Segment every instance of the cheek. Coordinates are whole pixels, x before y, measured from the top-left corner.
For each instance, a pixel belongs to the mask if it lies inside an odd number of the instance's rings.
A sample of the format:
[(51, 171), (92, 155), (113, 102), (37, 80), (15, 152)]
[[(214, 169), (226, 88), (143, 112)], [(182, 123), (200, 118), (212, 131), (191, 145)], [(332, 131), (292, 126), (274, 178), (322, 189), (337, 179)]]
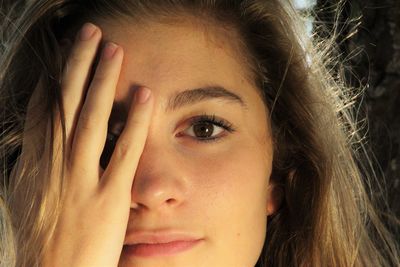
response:
[(194, 187), (203, 190), (203, 194), (208, 192), (208, 198), (212, 196), (219, 198), (223, 195), (231, 201), (235, 202), (239, 201), (244, 202), (245, 205), (250, 204), (254, 205), (254, 202), (250, 203), (246, 201), (252, 201), (256, 198), (261, 196), (266, 197), (268, 179), (271, 172), (271, 159), (265, 157), (265, 151), (262, 151), (259, 147), (247, 145), (249, 143), (242, 145), (234, 145), (232, 149), (226, 150), (220, 153), (210, 154), (200, 156), (190, 163), (186, 165), (191, 171), (192, 182)]
[(265, 239), (266, 223), (266, 206), (268, 178), (271, 170), (270, 165), (261, 151), (251, 147), (247, 144), (240, 146), (235, 146), (235, 149), (218, 155), (204, 157), (196, 165), (190, 166), (197, 172), (193, 174), (195, 194), (193, 198), (196, 202), (197, 207), (205, 221), (215, 249), (218, 253), (218, 258), (225, 259), (225, 264), (227, 259), (232, 260), (232, 265), (221, 265), (222, 266), (240, 266), (236, 263), (241, 263), (241, 266), (248, 266), (258, 259)]

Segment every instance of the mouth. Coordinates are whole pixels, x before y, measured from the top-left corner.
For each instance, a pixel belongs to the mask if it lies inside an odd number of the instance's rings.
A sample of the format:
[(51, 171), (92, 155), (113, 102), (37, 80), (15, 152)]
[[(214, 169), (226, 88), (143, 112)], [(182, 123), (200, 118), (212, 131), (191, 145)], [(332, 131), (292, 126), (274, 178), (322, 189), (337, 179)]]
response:
[(196, 240), (178, 240), (165, 243), (141, 243), (129, 245), (124, 245), (123, 252), (127, 255), (133, 257), (145, 257), (166, 256), (170, 256), (191, 249), (202, 241), (202, 239), (198, 239)]
[(205, 240), (191, 234), (175, 231), (167, 230), (152, 231), (135, 231), (127, 234), (123, 251), (124, 254), (131, 257), (144, 257), (167, 256), (172, 255), (186, 251), (194, 247)]

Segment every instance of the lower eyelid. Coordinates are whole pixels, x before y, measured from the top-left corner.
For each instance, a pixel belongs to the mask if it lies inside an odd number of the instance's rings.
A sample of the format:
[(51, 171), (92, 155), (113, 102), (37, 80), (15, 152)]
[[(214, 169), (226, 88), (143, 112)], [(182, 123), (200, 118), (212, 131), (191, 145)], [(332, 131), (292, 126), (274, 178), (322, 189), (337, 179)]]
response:
[[(189, 134), (185, 133), (185, 130), (180, 132), (174, 136), (181, 138), (189, 139), (189, 141), (202, 144), (211, 143), (218, 143), (224, 141), (228, 136), (229, 138), (229, 131), (220, 126), (214, 124), (214, 127), (218, 127), (222, 129), (218, 134), (212, 137), (204, 138), (198, 138)], [(186, 128), (187, 129), (193, 126), (193, 125), (190, 126)]]

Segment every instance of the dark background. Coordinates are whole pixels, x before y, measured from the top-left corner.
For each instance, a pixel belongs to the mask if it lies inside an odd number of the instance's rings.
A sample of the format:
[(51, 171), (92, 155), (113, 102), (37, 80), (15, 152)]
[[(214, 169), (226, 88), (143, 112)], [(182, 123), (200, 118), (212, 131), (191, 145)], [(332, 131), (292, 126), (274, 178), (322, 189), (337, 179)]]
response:
[[(400, 220), (400, 0), (349, 0), (344, 3), (340, 19), (343, 30), (338, 39), (340, 51), (350, 58), (346, 63), (346, 77), (349, 84), (355, 86), (366, 86), (364, 98), (360, 103), (368, 119), (368, 134), (367, 141), (375, 155), (381, 169), (376, 166), (378, 174), (383, 171), (387, 190), (389, 206)], [(331, 0), (325, 1), (317, 0), (315, 11), (319, 20), (333, 21), (333, 7), (338, 1)], [(396, 237), (400, 245), (400, 232), (397, 232)]]

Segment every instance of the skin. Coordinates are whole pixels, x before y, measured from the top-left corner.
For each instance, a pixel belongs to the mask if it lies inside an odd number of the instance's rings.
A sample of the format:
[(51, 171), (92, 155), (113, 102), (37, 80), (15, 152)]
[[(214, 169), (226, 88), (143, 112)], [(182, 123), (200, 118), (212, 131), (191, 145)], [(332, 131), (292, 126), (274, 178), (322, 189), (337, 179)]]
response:
[[(279, 205), (275, 187), (269, 180), (272, 168), (272, 142), (267, 111), (255, 87), (245, 77), (244, 63), (235, 56), (235, 49), (227, 39), (216, 39), (216, 32), (205, 32), (203, 28), (189, 23), (174, 25), (151, 23), (144, 25), (98, 23), (92, 39), (85, 41), (76, 41), (72, 47), (72, 56), (82, 60), (70, 60), (71, 68), (66, 68), (64, 92), (70, 111), (70, 135), (71, 148), (68, 196), (58, 227), (45, 258), (48, 266), (118, 266), (123, 267), (172, 266), (194, 266), (247, 267), (254, 266), (261, 252), (265, 237), (268, 216), (274, 212)], [(126, 233), (139, 230), (153, 231), (162, 229), (172, 229), (184, 231), (204, 240), (192, 249), (171, 256), (147, 257), (131, 257), (122, 250)], [(238, 95), (246, 102), (248, 109), (220, 99), (207, 100), (185, 107), (173, 112), (164, 112), (169, 96), (185, 89), (201, 87), (210, 84), (223, 86)], [(188, 119), (204, 113), (212, 114), (233, 124), (236, 130), (231, 134), (218, 126), (214, 126), (215, 136), (222, 136), (218, 142), (198, 143)], [(111, 112), (112, 100), (129, 111), (126, 118), (124, 114), (112, 112), (110, 128), (118, 128), (118, 118), (125, 123), (109, 165), (104, 172), (93, 164), (93, 158), (99, 158), (104, 143), (108, 116)], [(94, 81), (101, 76), (88, 91), (88, 96), (83, 104), (84, 87), (83, 82), (88, 77), (88, 68), (101, 38), (118, 44), (118, 53), (109, 61), (107, 71), (101, 60)], [(134, 104), (133, 97), (139, 84), (151, 88), (151, 96), (147, 104)]]

